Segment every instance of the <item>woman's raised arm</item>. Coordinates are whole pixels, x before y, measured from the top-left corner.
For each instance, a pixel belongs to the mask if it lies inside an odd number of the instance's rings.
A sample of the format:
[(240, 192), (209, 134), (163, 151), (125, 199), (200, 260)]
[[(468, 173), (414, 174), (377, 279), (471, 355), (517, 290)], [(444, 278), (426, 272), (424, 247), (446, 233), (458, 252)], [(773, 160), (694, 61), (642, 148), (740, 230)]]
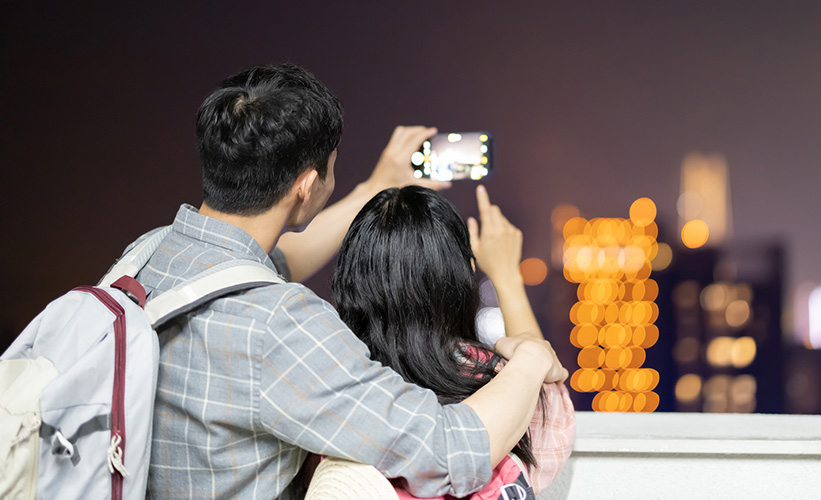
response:
[[(514, 341), (521, 339), (540, 341), (549, 344), (544, 337), (530, 305), (519, 268), (522, 250), (522, 232), (507, 220), (497, 205), (492, 205), (485, 187), (479, 184), (476, 191), (480, 221), (470, 217), (467, 222), (470, 235), (472, 249), (478, 266), (488, 277), (495, 287), (504, 321), (506, 337)], [(554, 365), (548, 372), (547, 382), (564, 381), (569, 373), (564, 369), (550, 346), (550, 351), (553, 352)], [(506, 347), (497, 343), (497, 349)], [(499, 342), (503, 344), (511, 341)]]

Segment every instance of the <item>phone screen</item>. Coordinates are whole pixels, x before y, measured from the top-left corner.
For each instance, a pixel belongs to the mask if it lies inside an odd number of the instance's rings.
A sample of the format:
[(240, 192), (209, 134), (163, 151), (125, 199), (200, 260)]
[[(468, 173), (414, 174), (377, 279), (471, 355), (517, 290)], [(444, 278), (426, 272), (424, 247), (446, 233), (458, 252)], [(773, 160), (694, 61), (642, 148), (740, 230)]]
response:
[(487, 132), (468, 132), (466, 133), (449, 133), (437, 134), (424, 142), (419, 150), (412, 155), (411, 162), (415, 169), (414, 174), (417, 178), (429, 178), (434, 180), (445, 181), (464, 179), (480, 180), (492, 172), (492, 135)]

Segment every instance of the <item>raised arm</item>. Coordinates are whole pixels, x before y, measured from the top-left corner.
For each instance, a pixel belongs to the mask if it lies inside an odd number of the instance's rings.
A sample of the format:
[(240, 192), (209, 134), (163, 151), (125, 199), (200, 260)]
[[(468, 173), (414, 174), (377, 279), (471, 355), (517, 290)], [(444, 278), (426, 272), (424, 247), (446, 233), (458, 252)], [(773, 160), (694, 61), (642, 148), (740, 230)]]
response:
[[(562, 366), (550, 344), (545, 340), (528, 300), (519, 268), (522, 244), (522, 233), (505, 218), (498, 206), (491, 204), (486, 189), (481, 185), (476, 188), (481, 225), (473, 218), (468, 219), (468, 226), (471, 238), (471, 246), (478, 265), (494, 284), (504, 320), (506, 336), (498, 341), (495, 349), (510, 360), (493, 381), (505, 376), (508, 369), (524, 366), (529, 362), (548, 364), (544, 382), (550, 383), (565, 381), (569, 372)], [(540, 361), (531, 361), (527, 355), (513, 358), (509, 349), (524, 345), (534, 349), (534, 344), (544, 349)], [(527, 389), (519, 385), (518, 390), (529, 390), (534, 383), (513, 372), (509, 380), (511, 385), (526, 383)], [(527, 425), (514, 436), (517, 442), (526, 429)], [(528, 415), (533, 416), (537, 394)], [(481, 411), (490, 412), (493, 408), (476, 410), (484, 421)], [(501, 418), (501, 414), (491, 414), (488, 418)], [(536, 385), (540, 387), (542, 382), (538, 380)], [(506, 390), (517, 390), (514, 386)], [(572, 403), (569, 411), (572, 417)]]
[(506, 336), (512, 337), (521, 336), (543, 341), (543, 335), (530, 305), (519, 268), (521, 259), (522, 239), (522, 232), (508, 221), (498, 206), (490, 203), (488, 194), (484, 186), (479, 185), (476, 190), (477, 201), (481, 223), (481, 232), (478, 223), (473, 217), (467, 220), (471, 238), (471, 245), (478, 266), (492, 282), (496, 290), (504, 320)]
[(498, 206), (491, 204), (486, 189), (480, 185), (476, 189), (481, 225), (473, 218), (467, 219), (472, 248), (478, 267), (484, 271), (495, 286), (504, 320), (506, 337), (513, 340), (527, 339), (546, 343), (555, 361), (546, 379), (546, 383), (564, 380), (567, 376), (567, 370), (562, 367), (549, 343), (545, 340), (528, 300), (519, 268), (522, 244), (522, 233), (505, 218)]
[(410, 160), (412, 153), (418, 149), (424, 140), (436, 133), (437, 129), (420, 126), (405, 127), (399, 125), (394, 131), (370, 177), (342, 199), (322, 211), (302, 233), (284, 233), (279, 240), (277, 246), (285, 255), (294, 281), (300, 282), (308, 278), (325, 265), (336, 253), (353, 219), (366, 202), (379, 192), (388, 188), (416, 184), (435, 189), (449, 188), (450, 183), (414, 178)]

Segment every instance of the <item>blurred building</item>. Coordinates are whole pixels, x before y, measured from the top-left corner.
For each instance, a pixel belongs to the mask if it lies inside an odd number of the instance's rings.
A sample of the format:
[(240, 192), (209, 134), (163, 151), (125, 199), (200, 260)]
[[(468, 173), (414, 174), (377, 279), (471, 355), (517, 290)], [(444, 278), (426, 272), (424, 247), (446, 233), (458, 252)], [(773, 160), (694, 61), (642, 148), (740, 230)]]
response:
[(666, 381), (665, 388), (672, 391), (675, 411), (690, 411), (748, 413), (753, 412), (780, 413), (784, 412), (784, 351), (781, 331), (784, 263), (784, 251), (779, 245), (750, 244), (744, 246), (679, 250), (675, 252), (670, 266), (656, 275), (659, 285), (660, 327), (669, 332), (663, 356), (671, 362), (661, 375)]

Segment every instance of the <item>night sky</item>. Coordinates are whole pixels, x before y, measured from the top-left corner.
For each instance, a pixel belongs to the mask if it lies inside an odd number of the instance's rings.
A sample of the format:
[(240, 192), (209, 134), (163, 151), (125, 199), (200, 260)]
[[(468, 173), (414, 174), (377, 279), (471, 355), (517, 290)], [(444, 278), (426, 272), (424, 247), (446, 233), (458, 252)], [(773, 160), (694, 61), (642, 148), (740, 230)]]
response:
[[(659, 226), (674, 232), (680, 165), (687, 152), (724, 154), (730, 173), (735, 244), (780, 242), (786, 246), (788, 291), (804, 280), (821, 284), (821, 232), (816, 221), (821, 209), (821, 3), (733, 1), (493, 2), (487, 1), (399, 2), (164, 2), (131, 9), (109, 2), (6, 1), (0, 4), (0, 156), (2, 172), (0, 331), (8, 338), (17, 334), (46, 303), (74, 286), (95, 283), (128, 243), (148, 229), (171, 222), (180, 203), (200, 204), (199, 170), (194, 143), (194, 119), (199, 102), (226, 76), (254, 64), (289, 61), (308, 67), (340, 97), (346, 108), (346, 124), (337, 167), (336, 200), (366, 177), (396, 124), (425, 124), (447, 131), (491, 130), (497, 141), (497, 171), (486, 183), (493, 199), (525, 233), (524, 257), (550, 258), (550, 211), (558, 203), (574, 203), (585, 216), (626, 217), (631, 201), (646, 195), (657, 202)], [(460, 181), (447, 194), (466, 215), (475, 213), (472, 182)], [(327, 272), (308, 282), (320, 295), (327, 296)]]

